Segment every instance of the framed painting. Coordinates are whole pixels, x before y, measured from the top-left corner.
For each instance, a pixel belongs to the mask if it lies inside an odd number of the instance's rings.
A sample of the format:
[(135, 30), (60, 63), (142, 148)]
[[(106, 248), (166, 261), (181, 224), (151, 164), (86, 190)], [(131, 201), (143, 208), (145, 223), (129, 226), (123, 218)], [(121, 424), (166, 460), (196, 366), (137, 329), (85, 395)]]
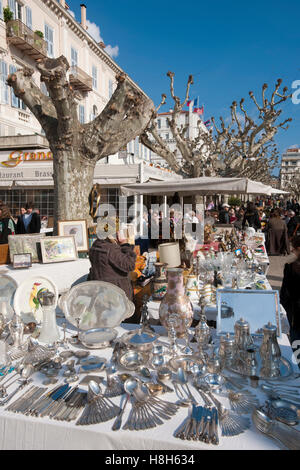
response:
[(11, 262), (15, 254), (31, 253), (32, 263), (37, 263), (41, 262), (41, 254), (40, 243), (41, 239), (45, 238), (45, 233), (40, 233), (36, 234), (9, 235), (8, 238), (9, 251)]
[(70, 220), (66, 221), (58, 221), (58, 236), (74, 236), (76, 245), (77, 251), (80, 252), (88, 251), (89, 247), (88, 236), (87, 224), (86, 220)]
[(41, 247), (42, 259), (43, 263), (53, 263), (58, 262), (73, 261), (78, 258), (75, 240), (75, 238), (72, 234), (72, 236), (56, 236), (46, 237), (41, 240)]
[(32, 258), (31, 253), (22, 253), (18, 254), (14, 254), (13, 259), (13, 268), (17, 269), (21, 269), (28, 268), (32, 266)]

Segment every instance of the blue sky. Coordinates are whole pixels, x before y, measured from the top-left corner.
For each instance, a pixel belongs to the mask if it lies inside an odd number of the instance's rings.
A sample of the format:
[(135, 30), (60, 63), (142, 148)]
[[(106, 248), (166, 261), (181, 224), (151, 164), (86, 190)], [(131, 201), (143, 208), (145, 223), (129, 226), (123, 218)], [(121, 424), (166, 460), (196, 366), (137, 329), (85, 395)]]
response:
[[(169, 93), (169, 80), (166, 74), (169, 69), (175, 73), (175, 91), (178, 96), (183, 97), (188, 74), (193, 74), (194, 82), (190, 94), (191, 98), (199, 96), (200, 102), (204, 104), (205, 119), (222, 116), (226, 119), (230, 115), (229, 108), (233, 100), (246, 99), (245, 107), (253, 117), (256, 108), (247, 96), (250, 89), (260, 98), (262, 83), (268, 83), (270, 92), (278, 77), (283, 79), (283, 85), (291, 89), (293, 81), (300, 80), (300, 65), (299, 56), (300, 34), (299, 22), (300, 14), (300, 3), (296, 1), (254, 0), (247, 2), (232, 0), (225, 2), (220, 0), (192, 2), (187, 3), (176, 0), (154, 0), (150, 2), (142, 0), (114, 0), (114, 2), (85, 0), (90, 33), (103, 39), (117, 63), (137, 82), (157, 105), (160, 101), (161, 93)], [(290, 116), (293, 120), (287, 131), (280, 130), (275, 139), (281, 153), (291, 146), (300, 146), (300, 104), (296, 105), (290, 101), (282, 105), (283, 112), (279, 119), (283, 120)], [(80, 22), (80, 0), (68, 0), (69, 7), (76, 14), (76, 19)], [(162, 110), (169, 110), (168, 103)]]

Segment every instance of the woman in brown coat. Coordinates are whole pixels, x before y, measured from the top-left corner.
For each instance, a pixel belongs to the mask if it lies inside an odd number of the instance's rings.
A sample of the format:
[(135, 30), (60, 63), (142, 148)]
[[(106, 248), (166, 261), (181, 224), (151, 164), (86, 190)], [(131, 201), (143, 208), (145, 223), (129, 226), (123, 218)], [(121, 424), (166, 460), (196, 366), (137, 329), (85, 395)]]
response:
[(103, 218), (98, 222), (97, 229), (97, 234), (98, 238), (93, 244), (89, 252), (89, 256), (91, 264), (88, 280), (96, 280), (109, 282), (123, 289), (130, 300), (133, 298), (133, 291), (130, 278), (129, 273), (135, 269), (135, 265), (136, 255), (134, 251), (134, 245), (130, 245), (127, 240), (121, 232), (115, 230), (116, 223), (112, 223), (112, 218)]
[(287, 228), (286, 224), (281, 218), (280, 214), (280, 210), (276, 208), (270, 216), (267, 228), (266, 241), (266, 245), (267, 251), (269, 255), (281, 255), (290, 254), (290, 244), (288, 239)]

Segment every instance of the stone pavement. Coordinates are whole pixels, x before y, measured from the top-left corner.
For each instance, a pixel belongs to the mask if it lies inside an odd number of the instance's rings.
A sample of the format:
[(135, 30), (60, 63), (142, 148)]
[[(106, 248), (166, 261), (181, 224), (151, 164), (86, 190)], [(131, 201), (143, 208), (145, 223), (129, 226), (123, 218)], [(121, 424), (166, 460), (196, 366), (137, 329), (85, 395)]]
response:
[(283, 272), (285, 263), (289, 263), (295, 259), (295, 255), (291, 254), (287, 256), (269, 256), (270, 265), (269, 268), (268, 272), (267, 277), (271, 285), (274, 290), (280, 290), (282, 282), (283, 276)]

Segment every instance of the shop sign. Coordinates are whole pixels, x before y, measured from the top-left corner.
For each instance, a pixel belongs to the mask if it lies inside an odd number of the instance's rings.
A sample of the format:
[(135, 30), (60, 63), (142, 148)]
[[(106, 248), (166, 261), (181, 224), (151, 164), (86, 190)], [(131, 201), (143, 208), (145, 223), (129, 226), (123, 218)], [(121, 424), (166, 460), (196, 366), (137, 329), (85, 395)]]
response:
[(52, 152), (47, 150), (43, 151), (30, 151), (14, 150), (8, 155), (8, 160), (0, 162), (1, 165), (6, 167), (13, 168), (20, 164), (24, 162), (29, 162), (35, 161), (33, 162), (48, 161), (53, 161), (53, 156)]

